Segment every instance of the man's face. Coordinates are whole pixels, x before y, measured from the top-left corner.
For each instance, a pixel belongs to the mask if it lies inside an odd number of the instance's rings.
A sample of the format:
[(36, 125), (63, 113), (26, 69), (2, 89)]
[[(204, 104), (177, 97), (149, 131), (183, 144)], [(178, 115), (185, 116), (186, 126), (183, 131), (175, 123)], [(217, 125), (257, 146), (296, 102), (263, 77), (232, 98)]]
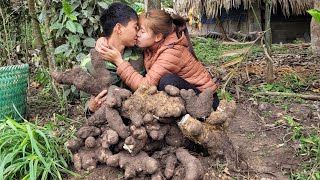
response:
[(137, 20), (130, 20), (127, 25), (128, 26), (122, 26), (121, 29), (122, 29), (121, 32), (122, 32), (121, 37), (120, 37), (122, 41), (124, 46), (129, 47), (135, 46), (137, 38), (138, 24)]

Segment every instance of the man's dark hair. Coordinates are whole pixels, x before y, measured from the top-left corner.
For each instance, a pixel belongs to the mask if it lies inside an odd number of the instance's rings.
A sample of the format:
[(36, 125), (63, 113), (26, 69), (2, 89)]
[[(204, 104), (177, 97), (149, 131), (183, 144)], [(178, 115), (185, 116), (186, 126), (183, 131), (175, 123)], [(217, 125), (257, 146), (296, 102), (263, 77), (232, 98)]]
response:
[(102, 14), (100, 18), (100, 22), (103, 29), (103, 31), (106, 37), (107, 37), (111, 36), (113, 29), (117, 23), (119, 23), (125, 26), (127, 26), (129, 21), (132, 20), (137, 20), (138, 18), (137, 14), (132, 8), (125, 4), (117, 2), (118, 3), (112, 3), (107, 9), (103, 10), (101, 14)]

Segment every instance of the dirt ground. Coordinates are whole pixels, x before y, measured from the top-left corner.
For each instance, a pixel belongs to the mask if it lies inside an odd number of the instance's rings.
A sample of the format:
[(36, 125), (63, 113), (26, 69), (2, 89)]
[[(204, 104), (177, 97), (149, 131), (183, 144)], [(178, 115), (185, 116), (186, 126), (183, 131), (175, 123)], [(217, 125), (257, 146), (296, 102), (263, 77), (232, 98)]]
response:
[[(284, 117), (291, 117), (306, 128), (311, 127), (320, 127), (320, 101), (309, 101), (305, 100), (300, 103), (293, 102), (285, 104), (259, 101), (259, 100), (246, 92), (240, 91), (239, 99), (236, 98), (237, 103), (237, 112), (235, 117), (229, 124), (227, 131), (229, 136), (235, 147), (238, 151), (240, 160), (247, 165), (248, 169), (238, 172), (226, 168), (222, 161), (207, 157), (197, 156), (201, 161), (206, 170), (205, 179), (257, 179), (261, 180), (274, 179), (280, 180), (289, 178), (290, 173), (296, 171), (303, 159), (296, 153), (300, 143), (292, 139), (292, 130), (284, 121)], [(275, 61), (275, 74), (278, 79), (282, 74), (294, 73), (302, 77), (307, 74), (315, 74), (320, 85), (320, 57), (310, 57), (305, 54), (294, 54), (278, 55), (274, 55)], [(100, 179), (107, 180), (124, 179), (122, 170), (109, 167), (100, 164), (97, 168), (90, 172), (79, 172), (83, 175), (83, 179), (94, 180)], [(40, 89), (31, 86), (32, 93), (30, 93), (29, 104), (33, 104), (29, 114), (30, 120), (39, 117), (51, 116), (59, 108), (50, 104), (34, 104), (37, 100), (37, 93)], [(264, 82), (264, 76), (265, 68), (264, 63), (260, 63), (264, 58), (259, 58), (249, 63), (249, 67), (250, 81), (246, 81), (240, 78), (240, 85), (248, 84), (255, 85)], [(84, 116), (77, 103), (68, 105), (69, 113), (71, 119), (77, 119), (76, 123), (82, 121)], [(302, 90), (298, 88), (297, 93), (309, 91), (319, 88), (317, 84), (309, 86)], [(178, 180), (184, 177), (183, 173), (178, 172), (173, 179)], [(67, 180), (80, 179), (73, 177), (66, 177)], [(135, 178), (138, 179), (151, 179), (149, 178)], [(236, 91), (232, 94), (236, 97)], [(235, 89), (230, 87), (231, 92)]]
[[(206, 170), (205, 179), (230, 179), (234, 178), (239, 179), (275, 179), (280, 180), (289, 179), (290, 172), (295, 171), (298, 167), (301, 160), (297, 155), (296, 150), (297, 146), (296, 142), (292, 141), (288, 127), (284, 125), (275, 125), (276, 121), (287, 115), (295, 117), (304, 125), (309, 126), (319, 124), (319, 120), (318, 113), (320, 115), (319, 102), (308, 102), (304, 104), (292, 104), (290, 110), (286, 111), (283, 107), (263, 103), (256, 105), (249, 101), (244, 103), (239, 103), (236, 116), (230, 124), (228, 130), (228, 134), (234, 145), (238, 149), (239, 155), (247, 164), (249, 168), (247, 171), (235, 172), (224, 167), (222, 162), (206, 157), (198, 156), (201, 160)], [(122, 171), (105, 165), (101, 165), (91, 172), (82, 172), (84, 179), (91, 180), (100, 179), (107, 180), (124, 179)], [(176, 180), (183, 179), (183, 174), (176, 174), (174, 178)], [(268, 112), (268, 117), (263, 117), (263, 112)]]

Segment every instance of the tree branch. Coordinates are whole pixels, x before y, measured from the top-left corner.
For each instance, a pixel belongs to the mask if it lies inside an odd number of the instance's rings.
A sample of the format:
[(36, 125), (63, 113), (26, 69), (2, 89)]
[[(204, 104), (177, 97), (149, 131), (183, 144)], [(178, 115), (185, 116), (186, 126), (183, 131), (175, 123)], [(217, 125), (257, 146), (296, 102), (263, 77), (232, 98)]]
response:
[(267, 91), (265, 92), (259, 92), (252, 95), (257, 96), (266, 95), (281, 96), (292, 97), (296, 97), (308, 100), (320, 101), (320, 96), (314, 95), (309, 95), (301, 94), (293, 93), (277, 92), (271, 92)]

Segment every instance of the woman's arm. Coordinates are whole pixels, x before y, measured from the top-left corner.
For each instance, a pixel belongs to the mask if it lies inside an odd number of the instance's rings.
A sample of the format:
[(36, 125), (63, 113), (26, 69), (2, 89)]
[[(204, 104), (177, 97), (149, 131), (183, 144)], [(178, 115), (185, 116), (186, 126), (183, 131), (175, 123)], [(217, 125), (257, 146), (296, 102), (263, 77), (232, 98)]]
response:
[(133, 90), (135, 90), (140, 87), (138, 86), (145, 85), (153, 85), (157, 86), (159, 82), (161, 77), (166, 74), (171, 73), (177, 74), (181, 69), (180, 65), (181, 61), (178, 57), (171, 54), (172, 53), (167, 53), (163, 52), (157, 59), (150, 69), (147, 72), (146, 76), (144, 77), (141, 75), (136, 71), (134, 69), (129, 63), (125, 62), (119, 65), (117, 69), (117, 73), (120, 77), (125, 83), (128, 86)]
[(142, 85), (153, 85), (157, 86), (162, 76), (169, 73), (178, 73), (181, 69), (180, 65), (182, 60), (178, 57), (181, 57), (181, 51), (173, 49), (168, 49), (162, 52), (155, 61), (152, 66), (147, 72), (146, 76), (144, 77), (133, 68), (131, 64), (123, 60), (120, 53), (115, 47), (109, 46), (109, 48), (101, 46), (101, 50), (96, 50), (102, 55), (104, 59), (107, 59), (107, 61), (111, 62), (117, 66), (117, 73), (120, 77), (130, 89), (134, 90), (138, 89)]
[(108, 44), (108, 40), (104, 37), (101, 37), (97, 40), (95, 48), (99, 53), (102, 57), (103, 59), (116, 65), (116, 66), (120, 65), (124, 61), (120, 52), (115, 48), (111, 45)]

